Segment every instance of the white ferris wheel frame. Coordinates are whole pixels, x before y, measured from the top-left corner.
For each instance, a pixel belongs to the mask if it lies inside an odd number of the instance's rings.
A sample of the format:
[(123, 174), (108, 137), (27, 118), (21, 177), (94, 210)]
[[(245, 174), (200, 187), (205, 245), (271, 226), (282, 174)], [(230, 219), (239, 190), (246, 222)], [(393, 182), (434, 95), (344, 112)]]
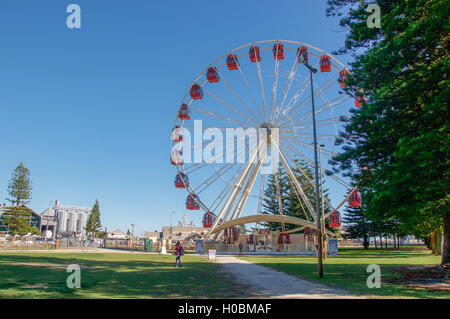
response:
[[(251, 223), (270, 222), (280, 222), (284, 233), (291, 233), (299, 231), (307, 227), (317, 229), (317, 213), (309, 201), (286, 158), (290, 160), (315, 189), (315, 184), (294, 161), (293, 156), (298, 156), (307, 162), (313, 167), (314, 163), (306, 156), (297, 151), (288, 141), (294, 143), (294, 134), (290, 141), (285, 137), (281, 137), (278, 144), (271, 135), (266, 141), (260, 141), (254, 153), (250, 155), (248, 162), (239, 166), (236, 172), (219, 195), (209, 208), (197, 197), (193, 198), (205, 212), (211, 212), (211, 208), (217, 204), (216, 209), (221, 207), (212, 225), (204, 236), (206, 240), (213, 234), (234, 226)], [(300, 203), (307, 220), (282, 214), (282, 197), (279, 191), (279, 182), (275, 174), (280, 214), (260, 214), (262, 203), (264, 197), (265, 181), (262, 177), (258, 199), (258, 214), (240, 217), (253, 188), (262, 164), (260, 151), (266, 156), (270, 144), (272, 152), (276, 150), (289, 180)], [(223, 78), (219, 72), (219, 77), (241, 103), (249, 114), (244, 113), (232, 106), (221, 100), (224, 105), (248, 121), (233, 120), (234, 124), (246, 128), (261, 125), (261, 120), (268, 123), (278, 119), (277, 124), (284, 128), (289, 127), (288, 122), (308, 105), (308, 99), (302, 103), (291, 103), (293, 96), (284, 110), (284, 104), (300, 63), (296, 62), (297, 56), (290, 73), (283, 91), (283, 102), (275, 109), (276, 92), (278, 84), (280, 60), (276, 59), (273, 79), (272, 96), (269, 111), (265, 99), (260, 62), (256, 61), (257, 70), (260, 83), (263, 109), (259, 109), (241, 68), (237, 69), (248, 89), (257, 107), (252, 111)], [(308, 55), (314, 56), (320, 59), (321, 55), (328, 55), (333, 62), (333, 70), (339, 72), (345, 68), (344, 64), (327, 52), (318, 48), (302, 42), (286, 40), (266, 40), (249, 43), (229, 51), (212, 62), (203, 70), (199, 74), (193, 82), (202, 87), (208, 82), (206, 78), (199, 82), (209, 67), (214, 66), (219, 71), (226, 66), (226, 62), (216, 66), (218, 62), (231, 54), (235, 54), (238, 59), (249, 55), (249, 52), (237, 54), (243, 49), (261, 44), (274, 43), (285, 43), (303, 46), (321, 53), (319, 55), (308, 50)], [(343, 201), (338, 206), (333, 207), (328, 199), (322, 196), (324, 200), (331, 209), (327, 214), (322, 214), (322, 221), (329, 217), (334, 210), (338, 210), (348, 199), (357, 186), (352, 187), (346, 182), (334, 175), (328, 175), (345, 187), (351, 190)], [(178, 114), (182, 104), (189, 98), (187, 105), (198, 112), (224, 120), (224, 116), (208, 110), (202, 110), (192, 105), (193, 99), (189, 97), (191, 85), (184, 96), (177, 113), (174, 126), (179, 122)], [(316, 108), (316, 114), (346, 101), (349, 96), (343, 95), (331, 101), (327, 99), (326, 103)], [(203, 163), (194, 164), (186, 170), (184, 165), (176, 165), (178, 172), (187, 175), (209, 164)], [(206, 188), (214, 182), (213, 178), (222, 178), (221, 169), (228, 170), (234, 166), (224, 166), (195, 189), (200, 188), (204, 183)], [(191, 183), (187, 183), (182, 179), (184, 185), (190, 195), (197, 195)], [(306, 77), (297, 92), (302, 88), (302, 92), (297, 98), (301, 97), (310, 82)], [(314, 96), (320, 96), (324, 91), (322, 87), (314, 88)], [(283, 228), (286, 223), (300, 226), (287, 231)], [(321, 183), (326, 169), (320, 166)], [(336, 118), (327, 120), (333, 121), (335, 130), (334, 139), (337, 135), (336, 126)], [(331, 79), (323, 85), (328, 85), (325, 90), (334, 84)], [(270, 50), (269, 48), (260, 48), (260, 52)], [(288, 52), (296, 49), (284, 47)], [(311, 125), (310, 121), (305, 123), (299, 122), (303, 125)], [(300, 115), (312, 114), (310, 110)], [(181, 129), (186, 120), (181, 120)], [(326, 231), (329, 235), (334, 236), (332, 232)], [(300, 146), (308, 148), (308, 144)], [(300, 105), (304, 106), (294, 111)], [(255, 113), (262, 117), (258, 118)], [(306, 209), (302, 204), (302, 199)]]

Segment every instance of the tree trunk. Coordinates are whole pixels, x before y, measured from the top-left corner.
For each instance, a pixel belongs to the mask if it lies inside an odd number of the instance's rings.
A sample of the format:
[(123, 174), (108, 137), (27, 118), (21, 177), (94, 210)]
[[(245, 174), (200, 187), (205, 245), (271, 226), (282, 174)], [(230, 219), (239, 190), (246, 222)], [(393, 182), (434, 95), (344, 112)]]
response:
[(364, 236), (363, 241), (363, 245), (365, 250), (368, 250), (368, 246), (369, 246), (367, 238), (367, 236)]
[(450, 211), (449, 211), (444, 215), (443, 222), (443, 237), (442, 256), (441, 263), (442, 265), (450, 263)]
[(374, 240), (375, 250), (379, 249), (377, 247), (377, 239), (375, 234), (374, 236)]
[(394, 249), (398, 248), (396, 246), (396, 236), (394, 232), (393, 235), (393, 249)]
[(385, 247), (387, 250), (388, 246), (388, 236), (386, 233), (385, 238)]

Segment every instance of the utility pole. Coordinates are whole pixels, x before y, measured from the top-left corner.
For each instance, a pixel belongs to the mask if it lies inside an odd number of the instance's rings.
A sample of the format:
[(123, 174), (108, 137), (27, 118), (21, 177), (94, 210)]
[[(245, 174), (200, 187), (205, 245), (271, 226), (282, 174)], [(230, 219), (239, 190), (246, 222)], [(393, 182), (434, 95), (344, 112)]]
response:
[(315, 185), (316, 185), (315, 189), (317, 221), (317, 239), (318, 245), (317, 249), (318, 257), (318, 274), (319, 278), (323, 278), (323, 271), (322, 258), (323, 252), (322, 229), (322, 213), (320, 209), (319, 181), (318, 178), (318, 162), (317, 139), (316, 127), (315, 112), (314, 96), (313, 79), (313, 73), (317, 73), (317, 69), (310, 65), (305, 58), (302, 63), (309, 69), (310, 73), (310, 83), (311, 91), (312, 111), (313, 132), (314, 154), (314, 161)]

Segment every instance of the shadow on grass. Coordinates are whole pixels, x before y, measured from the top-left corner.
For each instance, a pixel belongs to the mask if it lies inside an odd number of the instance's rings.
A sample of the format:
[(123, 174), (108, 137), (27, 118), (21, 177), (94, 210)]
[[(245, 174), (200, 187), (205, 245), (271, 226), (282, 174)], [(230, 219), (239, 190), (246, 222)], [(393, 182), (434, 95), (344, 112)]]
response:
[[(341, 288), (354, 293), (368, 296), (398, 298), (400, 297), (409, 298), (450, 298), (450, 293), (443, 291), (434, 291), (395, 282), (396, 278), (402, 277), (398, 272), (393, 271), (395, 267), (413, 266), (422, 265), (437, 265), (439, 257), (432, 255), (427, 251), (419, 252), (348, 250), (340, 250), (340, 256), (329, 256), (324, 262), (323, 268), (324, 274), (323, 278), (319, 279), (317, 273), (317, 257), (305, 256), (288, 256), (242, 257), (242, 259), (292, 275), (299, 278), (325, 284), (337, 288)], [(368, 265), (373, 263), (380, 265), (381, 271), (381, 288), (367, 288), (367, 282), (368, 277), (372, 272), (367, 272)]]
[[(175, 269), (175, 257), (154, 255), (91, 254), (80, 254), (43, 256), (39, 254), (0, 254), (0, 298), (227, 298), (240, 297), (239, 286), (232, 282), (231, 278), (217, 277), (219, 265), (208, 262), (200, 257), (184, 257), (184, 268)], [(77, 264), (81, 266), (81, 289), (67, 289), (66, 281), (69, 274), (65, 267), (70, 264)]]

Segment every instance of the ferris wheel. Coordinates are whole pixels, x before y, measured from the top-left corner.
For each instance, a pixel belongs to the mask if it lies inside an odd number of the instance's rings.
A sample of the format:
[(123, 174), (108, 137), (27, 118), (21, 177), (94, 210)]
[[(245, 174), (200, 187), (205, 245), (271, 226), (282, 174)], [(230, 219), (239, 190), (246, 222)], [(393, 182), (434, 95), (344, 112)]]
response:
[[(340, 226), (338, 209), (349, 199), (349, 206), (360, 206), (359, 191), (337, 176), (328, 173), (327, 162), (337, 153), (336, 144), (340, 121), (349, 116), (349, 108), (361, 106), (365, 98), (359, 95), (354, 98), (343, 92), (349, 72), (341, 62), (327, 52), (301, 42), (281, 40), (271, 40), (251, 43), (229, 51), (209, 64), (193, 81), (180, 103), (171, 136), (173, 146), (170, 158), (178, 171), (175, 178), (175, 187), (187, 190), (186, 209), (203, 211), (203, 226), (209, 228), (204, 239), (223, 231), (227, 232), (235, 226), (249, 223), (280, 222), (284, 233), (285, 223), (299, 226), (285, 233), (316, 228), (318, 215), (293, 172), (302, 174), (315, 188), (314, 183), (298, 164), (298, 159), (314, 167), (313, 120), (314, 118), (319, 148), (321, 181), (332, 180), (349, 191), (347, 197), (335, 207), (324, 197), (331, 209), (328, 214), (322, 215), (323, 219), (330, 217), (330, 227)], [(274, 173), (281, 166), (301, 205), (305, 219), (287, 216), (283, 209), (280, 182)], [(268, 174), (274, 175), (278, 201), (279, 214), (263, 214), (265, 193), (268, 186)], [(311, 104), (314, 100), (316, 105), (313, 118)], [(258, 132), (254, 140), (250, 133)]]

